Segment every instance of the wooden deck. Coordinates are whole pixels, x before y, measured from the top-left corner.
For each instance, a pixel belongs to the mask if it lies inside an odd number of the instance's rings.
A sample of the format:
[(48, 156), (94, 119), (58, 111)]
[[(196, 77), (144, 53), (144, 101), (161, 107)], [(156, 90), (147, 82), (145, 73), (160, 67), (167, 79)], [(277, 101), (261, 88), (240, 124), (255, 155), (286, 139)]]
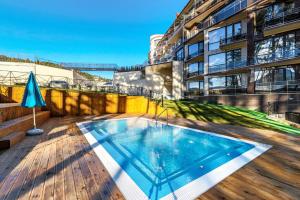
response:
[[(21, 143), (10, 149), (0, 154), (0, 199), (103, 199), (123, 199), (122, 195), (114, 183), (104, 167), (88, 144), (84, 137), (73, 123), (84, 119), (77, 117), (66, 117), (64, 118), (53, 118), (43, 125), (45, 131), (45, 135), (34, 137), (28, 137)], [(278, 199), (300, 199), (300, 137), (290, 136), (270, 131), (266, 131), (233, 126), (221, 126), (208, 123), (198, 122), (182, 119), (172, 119), (171, 122), (187, 126), (210, 130), (237, 137), (249, 139), (273, 145), (273, 148), (238, 171), (230, 176), (201, 196), (199, 199), (269, 199), (273, 200)]]

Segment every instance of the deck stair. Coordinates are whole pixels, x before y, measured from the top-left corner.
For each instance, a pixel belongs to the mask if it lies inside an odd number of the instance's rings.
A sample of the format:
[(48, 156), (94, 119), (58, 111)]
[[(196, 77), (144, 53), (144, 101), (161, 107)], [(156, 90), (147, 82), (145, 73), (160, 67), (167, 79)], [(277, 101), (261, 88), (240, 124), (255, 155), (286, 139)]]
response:
[[(20, 107), (22, 106), (18, 103), (0, 103), (0, 124), (3, 122), (7, 121), (21, 117), (31, 114), (32, 114), (32, 109), (28, 108)], [(38, 108), (35, 110), (38, 112), (42, 109)]]
[[(9, 148), (17, 143), (18, 143), (23, 140), (25, 136), (25, 132), (30, 129), (33, 128), (33, 115), (31, 114), (27, 114), (27, 115), (19, 117), (2, 122), (0, 122), (0, 150)], [(40, 125), (47, 120), (50, 116), (50, 112), (48, 111), (41, 111), (36, 114), (36, 119), (37, 125)]]

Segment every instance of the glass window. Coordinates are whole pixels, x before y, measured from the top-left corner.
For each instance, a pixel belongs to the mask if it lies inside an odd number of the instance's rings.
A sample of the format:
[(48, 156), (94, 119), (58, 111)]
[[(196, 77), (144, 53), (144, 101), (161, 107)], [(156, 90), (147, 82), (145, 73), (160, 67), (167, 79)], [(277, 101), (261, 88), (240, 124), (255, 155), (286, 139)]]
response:
[(198, 55), (198, 52), (199, 48), (198, 50), (199, 46), (197, 42), (196, 44), (189, 45), (188, 48), (188, 53), (189, 57), (194, 57)]
[(285, 81), (285, 69), (278, 69), (274, 70), (274, 82), (283, 81)]
[(204, 51), (204, 42), (203, 41), (198, 43), (199, 45), (199, 53), (203, 53)]
[(221, 28), (211, 31), (208, 33), (209, 41), (209, 50), (215, 50), (219, 48), (220, 40), (224, 39), (225, 37), (225, 27)]
[(188, 85), (188, 89), (191, 90), (199, 89), (200, 86), (198, 81), (193, 81), (195, 82), (189, 82)]
[(276, 37), (275, 36), (273, 46), (276, 59), (277, 58), (282, 58), (283, 56), (284, 50), (283, 37)]
[(235, 24), (234, 24), (233, 28), (234, 26), (234, 36), (241, 35), (242, 31), (241, 23), (240, 22)]
[(199, 73), (202, 74), (204, 73), (204, 63), (203, 62), (199, 62)]
[(181, 49), (176, 52), (176, 57), (178, 61), (180, 61), (184, 60), (184, 51), (182, 47)]
[(225, 64), (226, 63), (225, 56), (226, 58), (225, 53), (219, 53), (221, 54), (217, 54), (211, 55), (209, 57), (209, 66), (213, 66)]
[(279, 36), (267, 39), (263, 41), (256, 43), (255, 48), (255, 63), (265, 63), (285, 58), (290, 58), (295, 56), (296, 54), (295, 44), (296, 45), (295, 39), (295, 35), (296, 34), (292, 33), (284, 36)]
[(260, 42), (255, 45), (255, 62), (258, 63), (265, 63), (269, 61), (272, 57), (272, 40), (271, 38)]
[(291, 80), (295, 80), (295, 69), (291, 68), (286, 68), (286, 80), (290, 81)]
[(226, 36), (227, 38), (231, 38), (233, 35), (233, 27), (235, 26), (232, 25), (230, 25), (226, 27)]
[(209, 78), (209, 87), (212, 88), (225, 87), (226, 85), (226, 77), (212, 77), (214, 78)]
[(199, 63), (191, 63), (193, 64), (189, 64), (188, 67), (188, 73), (194, 73), (199, 71), (198, 64)]
[(204, 89), (204, 81), (201, 81), (199, 82), (200, 86), (199, 84), (200, 88), (200, 89)]

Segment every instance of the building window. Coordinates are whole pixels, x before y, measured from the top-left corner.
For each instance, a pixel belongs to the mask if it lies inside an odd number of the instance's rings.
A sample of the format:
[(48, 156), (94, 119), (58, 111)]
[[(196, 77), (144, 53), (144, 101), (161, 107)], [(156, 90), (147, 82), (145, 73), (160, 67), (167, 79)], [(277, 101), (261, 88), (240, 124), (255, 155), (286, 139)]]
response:
[(212, 89), (232, 88), (247, 88), (247, 74), (236, 74), (236, 75), (217, 77), (215, 77), (209, 78), (209, 88)]
[(204, 81), (190, 81), (192, 82), (187, 82), (187, 87), (188, 95), (194, 95), (194, 96), (203, 94), (204, 86)]
[(247, 66), (247, 64), (246, 60), (242, 60), (241, 51), (241, 49), (234, 49), (236, 50), (228, 51), (228, 52), (211, 55), (209, 57), (209, 65), (208, 72), (211, 73), (229, 70), (229, 69), (233, 69), (242, 67)]
[(219, 49), (221, 43), (230, 43), (237, 39), (241, 38), (242, 33), (242, 29), (241, 22), (237, 22), (239, 23), (232, 24), (215, 30), (211, 31), (208, 33), (209, 39), (209, 51)]
[(297, 56), (299, 56), (299, 51), (296, 47), (295, 34), (291, 33), (286, 35), (280, 36), (276, 36), (259, 42), (255, 44), (255, 51), (254, 64), (259, 64), (272, 62), (285, 59), (293, 58)]
[(181, 61), (185, 60), (184, 59), (184, 49), (182, 48), (176, 52), (176, 60)]
[(300, 67), (294, 66), (285, 66), (287, 67), (283, 67), (275, 69), (264, 69), (255, 71), (255, 90), (258, 92), (283, 91), (299, 91), (299, 80), (296, 79), (298, 78), (299, 79), (300, 75)]
[(196, 43), (188, 46), (188, 58), (192, 58), (197, 56), (203, 53), (204, 52), (204, 48), (203, 41), (202, 42)]
[(226, 30), (224, 26), (223, 28), (221, 28), (211, 31), (208, 33), (209, 39), (209, 51), (219, 49), (220, 41), (221, 40), (225, 38), (226, 36)]
[(203, 74), (204, 72), (204, 63), (202, 62), (195, 62), (197, 63), (192, 63), (188, 65), (188, 77), (197, 76), (195, 75)]
[(195, 82), (188, 82), (188, 89), (189, 91), (193, 90), (197, 90), (200, 89), (200, 85), (198, 81), (193, 81)]

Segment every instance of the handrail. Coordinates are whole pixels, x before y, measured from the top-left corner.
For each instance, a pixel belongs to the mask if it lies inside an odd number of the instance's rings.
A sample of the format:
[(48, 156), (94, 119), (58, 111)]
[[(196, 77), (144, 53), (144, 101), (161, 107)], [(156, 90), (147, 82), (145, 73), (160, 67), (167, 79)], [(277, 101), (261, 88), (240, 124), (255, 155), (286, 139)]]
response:
[(160, 114), (156, 115), (155, 119), (156, 123), (158, 122), (158, 118), (165, 112), (167, 112), (167, 126), (168, 124), (168, 117), (169, 119), (168, 114), (168, 109), (166, 106), (164, 109)]

